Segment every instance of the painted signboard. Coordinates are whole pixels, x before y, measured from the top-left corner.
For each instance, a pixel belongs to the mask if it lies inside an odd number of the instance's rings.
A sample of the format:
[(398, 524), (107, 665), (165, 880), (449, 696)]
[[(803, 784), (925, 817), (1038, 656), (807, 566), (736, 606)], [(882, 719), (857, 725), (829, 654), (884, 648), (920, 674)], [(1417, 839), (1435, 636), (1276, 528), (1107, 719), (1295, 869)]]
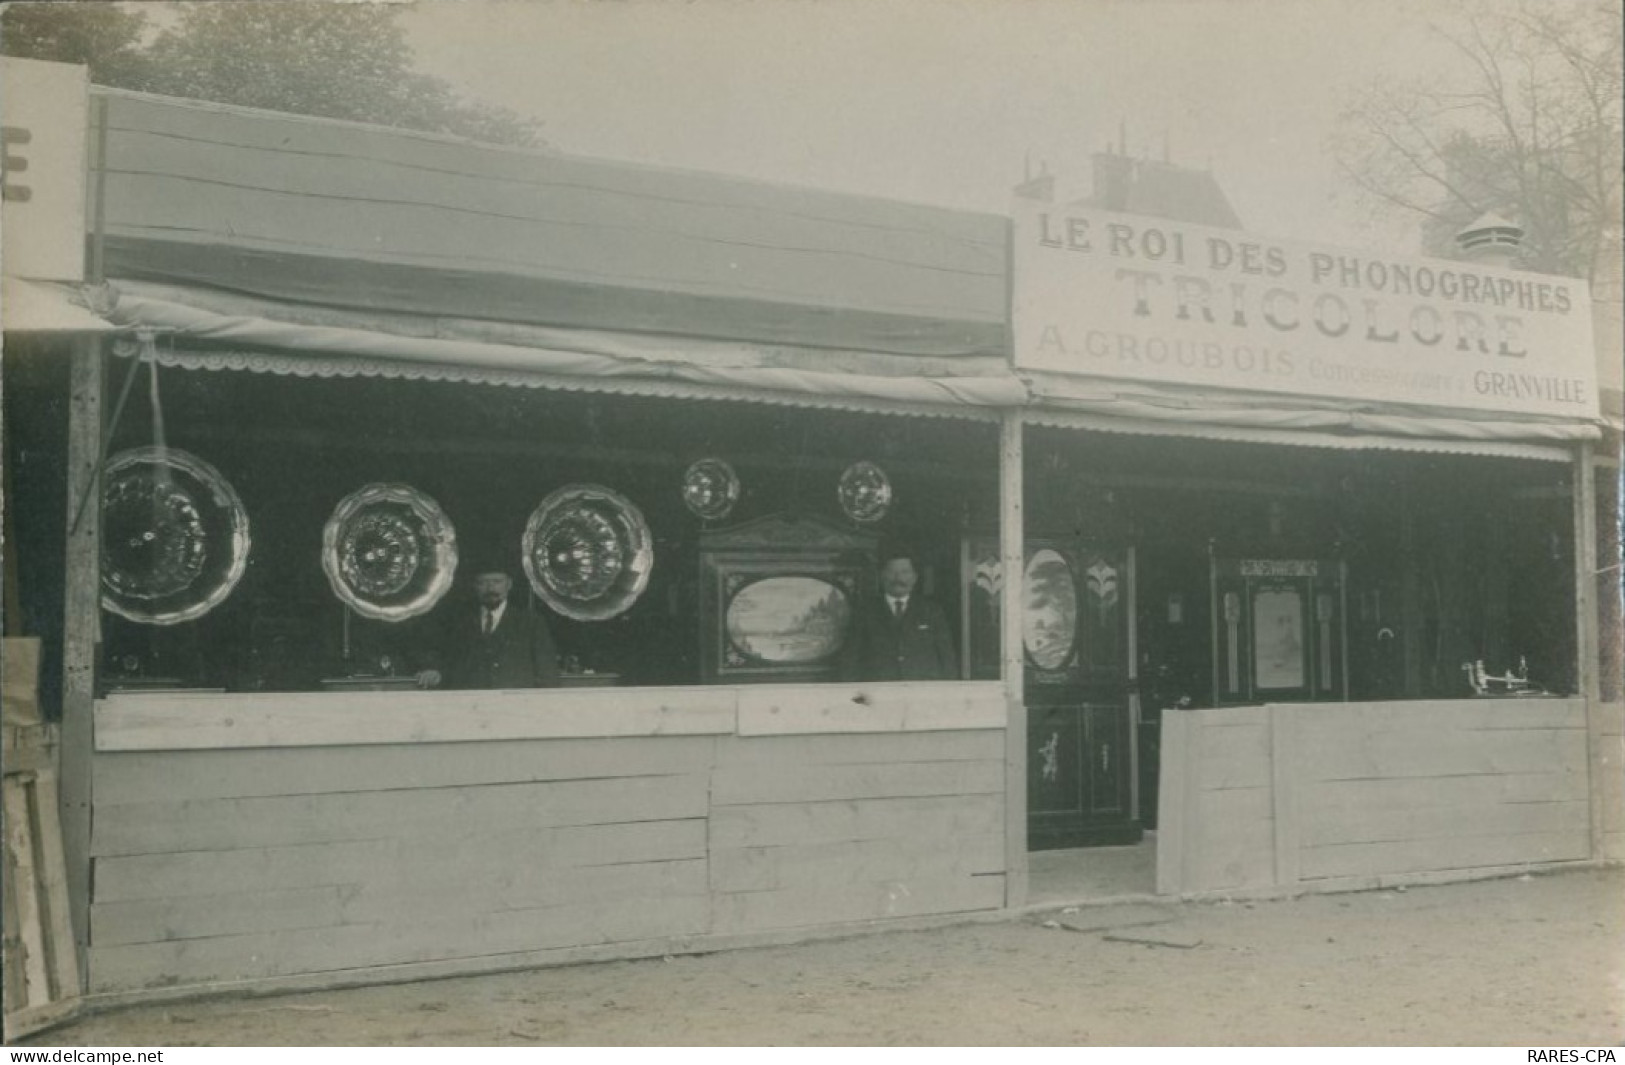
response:
[(9, 277), (79, 282), (83, 277), (85, 226), (88, 79), (85, 67), (7, 57), (0, 65), (0, 196), (4, 196), (0, 230), (4, 235), (4, 272)]
[(1462, 262), (1389, 256), (1265, 238), (1235, 231), (1018, 198), (1014, 208), (1014, 360), (1019, 368), (1137, 381), (1589, 419), (1598, 413), (1590, 299), (1585, 281)]

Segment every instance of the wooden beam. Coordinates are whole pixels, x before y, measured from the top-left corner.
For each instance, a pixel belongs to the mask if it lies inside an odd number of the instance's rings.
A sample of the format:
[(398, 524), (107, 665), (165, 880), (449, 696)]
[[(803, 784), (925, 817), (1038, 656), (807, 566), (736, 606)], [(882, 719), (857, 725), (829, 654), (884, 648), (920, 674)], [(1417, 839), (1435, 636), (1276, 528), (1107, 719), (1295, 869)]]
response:
[(60, 806), (59, 791), (55, 770), (48, 768), (35, 775), (34, 787), (39, 829), (38, 844), (41, 893), (46, 907), (48, 941), (51, 945), (51, 963), (53, 984), (60, 998), (76, 997), (80, 983), (72, 926), (67, 906), (68, 899), (58, 811)]
[(0, 447), (4, 460), (0, 465), (0, 531), (4, 548), (0, 553), (0, 564), (3, 568), (3, 612), (0, 616), (4, 626), (4, 635), (8, 637), (20, 637), (28, 634), (23, 630), (15, 513), (15, 496), (12, 481), (15, 450), (11, 422), (2, 426), (6, 437)]
[(710, 775), (710, 800), (713, 808), (732, 805), (840, 802), (862, 799), (951, 796), (957, 798), (985, 794), (997, 794), (1003, 787), (1003, 767), (997, 762), (952, 761), (930, 762), (928, 750), (922, 750), (920, 761), (900, 764), (718, 767)]
[(13, 882), (18, 908), (24, 983), (24, 1006), (39, 1006), (60, 997), (52, 994), (45, 926), (46, 914), (41, 889), (42, 879), (36, 858), (35, 831), (30, 814), (27, 790), (34, 783), (30, 775), (15, 775), (4, 778), (3, 795), (7, 847), (16, 872)]
[(278, 693), (152, 693), (109, 696), (95, 710), (97, 742), (100, 751), (212, 750), (238, 748), (312, 747), (610, 737), (689, 736), (736, 732), (735, 694), (724, 688), (696, 687), (684, 689), (623, 689)]
[(97, 95), (92, 103), (95, 128), (93, 146), (94, 158), (89, 168), (92, 185), (92, 214), (87, 281), (95, 285), (105, 281), (106, 185), (107, 171), (108, 103), (106, 95)]
[(1012, 909), (1026, 903), (1028, 883), (1027, 830), (1027, 714), (1024, 700), (1023, 577), (1024, 564), (1023, 467), (1023, 424), (1021, 411), (1005, 411), (1001, 427), (1000, 468), (1001, 503), (1000, 544), (1002, 582), (1002, 674), (1008, 708), (1005, 757), (1006, 849), (1005, 905)]
[(1589, 856), (1596, 860), (1605, 854), (1606, 821), (1604, 803), (1603, 776), (1608, 770), (1607, 747), (1603, 734), (1599, 671), (1599, 615), (1597, 604), (1596, 500), (1592, 445), (1585, 441), (1578, 446), (1573, 471), (1573, 522), (1575, 579), (1576, 689), (1585, 702), (1589, 804)]
[(756, 736), (843, 733), (883, 733), (999, 729), (1005, 725), (1006, 709), (1003, 689), (991, 682), (950, 681), (946, 682), (910, 682), (853, 686), (833, 685), (787, 688), (766, 685), (742, 688), (738, 693), (738, 736)]
[(97, 504), (87, 508), (77, 527), (68, 531), (65, 553), (62, 714), (60, 752), (60, 814), (70, 913), (80, 964), (80, 985), (84, 986), (88, 930), (94, 691), (100, 615), (100, 471), (104, 386), (101, 341), (89, 337), (79, 340), (71, 358), (67, 454), (67, 519), (71, 527), (79, 498), (88, 491), (98, 496)]
[[(334, 842), (389, 839), (424, 845), (432, 840), (436, 854), (461, 846), (462, 841), (547, 828), (704, 819), (709, 808), (708, 776), (701, 774), (416, 789), (134, 804), (98, 809), (93, 841), (96, 858), (281, 847)], [(542, 865), (542, 858), (531, 858), (529, 866)], [(468, 826), (480, 825), (477, 837)], [(431, 873), (414, 872), (421, 879)]]

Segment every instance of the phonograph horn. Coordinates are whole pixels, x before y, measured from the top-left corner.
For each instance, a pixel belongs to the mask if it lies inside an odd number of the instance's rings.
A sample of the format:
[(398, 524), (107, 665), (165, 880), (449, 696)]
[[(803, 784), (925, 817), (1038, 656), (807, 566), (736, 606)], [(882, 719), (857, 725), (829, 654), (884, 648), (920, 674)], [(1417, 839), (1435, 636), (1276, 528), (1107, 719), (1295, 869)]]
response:
[(103, 608), (137, 623), (167, 625), (193, 620), (208, 613), (228, 596), (245, 572), (251, 543), (248, 513), (231, 485), (213, 466), (190, 453), (165, 446), (149, 446), (122, 451), (108, 461), (103, 480), (101, 599)]
[(458, 559), (454, 527), (438, 504), (423, 492), (402, 483), (373, 483), (356, 490), (339, 502), (323, 529), (322, 566), (335, 595), (361, 616), (394, 623), (428, 612), (452, 586)]
[(625, 612), (646, 589), (654, 561), (652, 536), (640, 510), (624, 497), (601, 485), (568, 485), (549, 494), (531, 513), (522, 538), (522, 565), (533, 590), (552, 609), (565, 617), (586, 621), (606, 620)]

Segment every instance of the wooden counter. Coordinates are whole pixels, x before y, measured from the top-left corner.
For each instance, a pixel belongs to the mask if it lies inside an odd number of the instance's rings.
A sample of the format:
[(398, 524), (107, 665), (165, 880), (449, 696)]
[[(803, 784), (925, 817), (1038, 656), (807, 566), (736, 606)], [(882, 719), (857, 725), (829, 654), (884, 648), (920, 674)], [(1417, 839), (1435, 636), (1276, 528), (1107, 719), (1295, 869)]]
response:
[(1005, 903), (1006, 704), (999, 683), (910, 684), (214, 695), (118, 694), (97, 703), (90, 970), (92, 994), (128, 1000), (206, 989), (323, 986), (705, 948), (878, 920), (1001, 908)]

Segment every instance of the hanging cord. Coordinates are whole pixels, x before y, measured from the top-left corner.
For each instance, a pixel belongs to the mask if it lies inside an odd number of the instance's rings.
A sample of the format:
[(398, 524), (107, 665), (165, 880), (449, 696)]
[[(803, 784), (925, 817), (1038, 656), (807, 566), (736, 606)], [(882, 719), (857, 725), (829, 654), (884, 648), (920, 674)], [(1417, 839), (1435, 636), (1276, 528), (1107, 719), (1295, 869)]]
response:
[(150, 343), (143, 357), (148, 359), (150, 371), (149, 392), (153, 429), (153, 443), (162, 481), (168, 482), (167, 443), (164, 419), (159, 390), (159, 370), (156, 346)]
[(123, 384), (110, 421), (103, 433), (97, 464), (81, 493), (70, 528), (70, 535), (77, 532), (82, 522), (91, 495), (97, 488), (107, 461), (109, 450), (137, 376), (144, 361), (150, 361), (154, 378), (152, 387), (156, 390), (157, 355), (154, 334), (150, 329), (137, 331), (137, 338), (141, 347), (140, 353), (133, 359)]

